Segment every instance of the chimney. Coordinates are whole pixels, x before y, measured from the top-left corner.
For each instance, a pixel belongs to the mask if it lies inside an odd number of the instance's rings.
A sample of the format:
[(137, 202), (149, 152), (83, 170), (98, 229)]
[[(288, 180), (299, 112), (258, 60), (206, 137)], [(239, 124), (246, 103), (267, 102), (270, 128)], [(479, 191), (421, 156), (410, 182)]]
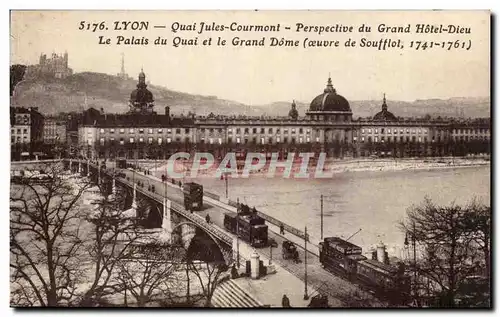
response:
[(386, 263), (387, 259), (386, 254), (386, 248), (382, 241), (377, 246), (377, 261), (381, 262), (382, 263)]
[(165, 115), (168, 119), (170, 116), (170, 110), (169, 106), (166, 106), (165, 109)]

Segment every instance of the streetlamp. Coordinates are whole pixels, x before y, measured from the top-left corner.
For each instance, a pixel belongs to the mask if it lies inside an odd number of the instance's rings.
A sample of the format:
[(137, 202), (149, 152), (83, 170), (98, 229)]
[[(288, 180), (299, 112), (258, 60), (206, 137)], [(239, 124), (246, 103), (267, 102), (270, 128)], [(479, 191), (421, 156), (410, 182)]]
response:
[(320, 203), (321, 213), (321, 237), (320, 239), (322, 242), (323, 238), (323, 195), (320, 196), (320, 201), (321, 205)]
[(307, 284), (307, 226), (305, 227), (304, 242), (304, 247), (305, 253), (304, 257), (305, 269), (305, 278), (304, 291), (304, 295), (303, 299), (306, 300), (310, 299), (309, 298)]

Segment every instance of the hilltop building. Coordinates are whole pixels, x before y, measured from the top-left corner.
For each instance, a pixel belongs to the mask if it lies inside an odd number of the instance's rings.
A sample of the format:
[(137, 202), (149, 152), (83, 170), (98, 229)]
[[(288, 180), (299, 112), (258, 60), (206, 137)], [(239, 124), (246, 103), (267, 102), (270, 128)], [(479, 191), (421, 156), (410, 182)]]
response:
[(348, 100), (337, 92), (333, 86), (332, 79), (328, 78), (326, 88), (311, 101), (309, 109), (301, 117), (293, 101), (289, 113), (281, 117), (252, 117), (233, 115), (185, 116), (171, 116), (169, 107), (165, 107), (165, 114), (157, 114), (154, 110), (154, 95), (146, 88), (145, 73), (141, 71), (137, 88), (131, 93), (128, 113), (109, 115), (92, 108), (85, 112), (78, 128), (79, 155), (90, 157), (111, 158), (123, 157), (128, 159), (165, 158), (178, 151), (192, 152), (197, 151), (212, 152), (216, 158), (223, 158), (227, 152), (235, 152), (238, 159), (243, 159), (247, 152), (262, 152), (269, 158), (273, 152), (279, 152), (280, 159), (286, 159), (289, 153), (300, 152), (314, 152), (317, 156), (321, 151), (334, 158), (380, 156), (398, 157), (464, 155), (471, 153), (490, 153), (490, 119), (467, 120), (449, 119), (399, 118), (389, 111), (385, 93), (380, 110), (373, 118), (360, 118), (355, 120)]
[(32, 78), (47, 77), (59, 79), (63, 79), (73, 74), (73, 70), (68, 66), (68, 54), (66, 51), (63, 55), (59, 55), (54, 52), (49, 59), (46, 54), (41, 54), (37, 65), (31, 65), (27, 67), (25, 76), (29, 79)]
[(121, 65), (121, 69), (120, 73), (117, 74), (117, 77), (122, 78), (120, 79), (126, 80), (130, 79), (130, 78), (126, 72), (125, 69), (124, 55), (122, 52)]

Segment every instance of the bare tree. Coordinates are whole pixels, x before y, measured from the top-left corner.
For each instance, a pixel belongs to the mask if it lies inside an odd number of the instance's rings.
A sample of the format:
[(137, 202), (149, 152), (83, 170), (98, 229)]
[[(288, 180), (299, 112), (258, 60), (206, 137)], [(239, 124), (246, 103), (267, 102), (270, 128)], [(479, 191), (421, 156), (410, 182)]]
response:
[(130, 248), (131, 250), (130, 255), (126, 258), (121, 259), (118, 265), (120, 270), (116, 275), (116, 279), (123, 284), (123, 289), (125, 293), (125, 300), (127, 297), (127, 292), (131, 294), (139, 307), (144, 307), (149, 303), (156, 301), (166, 303), (169, 299), (173, 297), (172, 290), (178, 287), (179, 281), (176, 274), (180, 258), (179, 255), (180, 249), (167, 244), (156, 242), (147, 244), (137, 244)]
[(33, 170), (25, 171), (25, 176), (11, 186), (10, 205), (10, 249), (11, 259), (10, 263), (13, 292), (12, 305), (58, 306), (63, 305), (70, 305), (76, 292), (80, 276), (81, 266), (79, 259), (79, 253), (83, 245), (84, 228), (80, 220), (81, 211), (77, 206), (83, 192), (90, 186), (88, 182), (77, 182), (72, 185), (63, 176), (63, 166), (59, 164), (43, 165), (44, 174)]
[(120, 193), (113, 195), (107, 195), (105, 188), (99, 188), (104, 195), (93, 202), (95, 209), (84, 217), (92, 226), (86, 246), (86, 254), (93, 265), (90, 271), (90, 286), (85, 292), (79, 304), (81, 306), (92, 306), (99, 302), (104, 298), (109, 295), (121, 292), (123, 288), (122, 284), (114, 280), (114, 273), (119, 268), (118, 263), (123, 259), (129, 256), (133, 251), (131, 247), (139, 240), (146, 235), (136, 224), (134, 215), (127, 215), (123, 208), (125, 197)]
[[(474, 239), (477, 235), (474, 230), (470, 230), (470, 226), (465, 226), (471, 211), (468, 207), (463, 207), (453, 204), (446, 206), (437, 206), (427, 197), (420, 206), (412, 206), (407, 212), (407, 219), (401, 224), (403, 229), (419, 248), (419, 258), (414, 266), (414, 270), (429, 282), (427, 284), (436, 286), (429, 291), (439, 298), (440, 306), (456, 307), (458, 293), (462, 282), (472, 274), (476, 273), (480, 265), (477, 260), (478, 249)], [(419, 296), (415, 291), (413, 296)]]
[(184, 260), (188, 267), (189, 271), (195, 275), (201, 287), (205, 301), (205, 307), (209, 307), (214, 293), (217, 287), (222, 281), (221, 277), (226, 271), (227, 273), (229, 267), (221, 256), (216, 250), (215, 244), (209, 239), (198, 239), (197, 243), (190, 242), (192, 246), (188, 249)]

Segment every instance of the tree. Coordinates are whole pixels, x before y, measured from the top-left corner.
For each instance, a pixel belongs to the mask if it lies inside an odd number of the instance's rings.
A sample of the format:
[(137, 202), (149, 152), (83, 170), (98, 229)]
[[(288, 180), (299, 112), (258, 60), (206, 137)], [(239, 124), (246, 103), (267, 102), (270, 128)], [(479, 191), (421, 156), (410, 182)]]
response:
[[(89, 271), (90, 279), (89, 278), (90, 285), (81, 298), (79, 306), (93, 306), (107, 296), (121, 292), (124, 286), (115, 280), (115, 272), (120, 269), (119, 265), (122, 260), (130, 256), (133, 251), (133, 247), (135, 243), (144, 237), (146, 233), (141, 231), (134, 221), (134, 215), (128, 215), (122, 208), (125, 198), (122, 194), (112, 195), (103, 194), (102, 198), (98, 199), (93, 202), (95, 208), (93, 212), (86, 215), (84, 219), (93, 225), (89, 233), (88, 240), (85, 251), (88, 258), (92, 261), (93, 265)], [(106, 189), (100, 188), (101, 192), (106, 193)]]
[(11, 186), (10, 205), (10, 249), (11, 259), (10, 264), (12, 281), (19, 289), (14, 288), (13, 305), (28, 305), (47, 306), (51, 307), (70, 304), (74, 298), (81, 275), (82, 266), (79, 260), (79, 255), (83, 245), (85, 227), (81, 220), (81, 211), (78, 207), (78, 203), (84, 191), (90, 186), (88, 182), (83, 181), (72, 185), (61, 176), (63, 168), (61, 164), (44, 165), (45, 177), (32, 171), (25, 171), (25, 177), (19, 182)]
[(216, 249), (214, 242), (209, 239), (198, 239), (198, 241), (196, 236), (191, 243), (191, 247), (187, 251), (184, 259), (189, 271), (195, 275), (201, 287), (204, 298), (204, 307), (210, 307), (212, 297), (217, 287), (222, 280), (221, 277), (229, 268), (222, 257), (222, 255), (215, 251)]
[(130, 256), (119, 261), (119, 272), (116, 276), (117, 280), (122, 282), (126, 300), (128, 291), (135, 299), (138, 307), (144, 307), (155, 300), (165, 302), (165, 298), (172, 298), (172, 289), (177, 287), (178, 282), (178, 277), (176, 274), (176, 269), (178, 265), (180, 249), (160, 242), (155, 242), (148, 244), (136, 244), (131, 249)]
[[(488, 207), (472, 207), (479, 206), (475, 203), (464, 207), (453, 204), (446, 206), (437, 206), (427, 197), (421, 205), (410, 207), (407, 212), (407, 219), (401, 223), (402, 228), (411, 239), (415, 241), (415, 245), (419, 247), (419, 257), (417, 262), (413, 264), (414, 269), (423, 279), (427, 280), (429, 285), (434, 285), (426, 291), (431, 292), (439, 299), (439, 306), (455, 307), (460, 296), (461, 283), (472, 275), (477, 273), (482, 264), (478, 260), (478, 256), (481, 252), (476, 240), (489, 240), (489, 232), (485, 235), (480, 233), (486, 228), (480, 229), (480, 223), (488, 223), (483, 218), (488, 218), (487, 213)], [(489, 243), (482, 244), (484, 250), (489, 247)], [(414, 290), (414, 296), (418, 297), (418, 293)], [(414, 280), (414, 285), (418, 282)]]

